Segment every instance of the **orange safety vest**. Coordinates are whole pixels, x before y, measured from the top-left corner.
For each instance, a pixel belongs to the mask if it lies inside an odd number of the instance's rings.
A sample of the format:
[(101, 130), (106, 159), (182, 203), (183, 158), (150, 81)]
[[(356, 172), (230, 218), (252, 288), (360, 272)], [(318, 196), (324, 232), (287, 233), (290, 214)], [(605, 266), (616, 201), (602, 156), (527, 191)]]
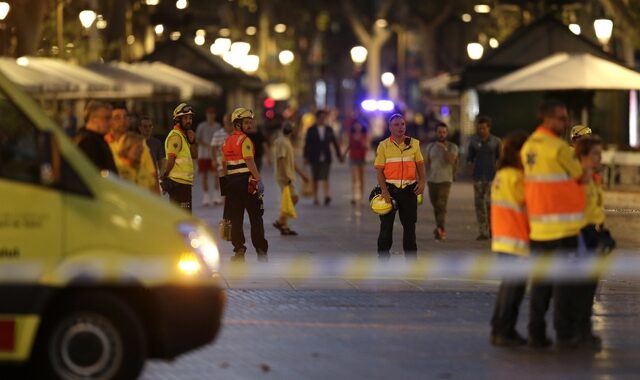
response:
[(566, 142), (557, 136), (547, 128), (539, 127), (527, 140), (521, 150), (521, 158), (524, 166), (525, 180), (525, 196), (531, 232), (530, 239), (540, 241), (550, 241), (578, 235), (580, 230), (584, 225), (586, 199), (584, 187), (578, 183), (578, 178), (582, 172), (581, 165)]
[(390, 137), (380, 142), (378, 149), (374, 165), (376, 168), (383, 168), (385, 182), (392, 184), (399, 188), (403, 188), (416, 182), (417, 178), (417, 165), (421, 165), (424, 161), (420, 150), (419, 141), (416, 139), (408, 137), (399, 145)]
[[(224, 159), (226, 163), (226, 170), (227, 176), (241, 175), (250, 172), (243, 155), (243, 145), (248, 136), (242, 132), (238, 131), (234, 131), (226, 140), (223, 145), (222, 148)], [(254, 156), (253, 147), (251, 144), (251, 156)]]
[(497, 172), (492, 184), (491, 193), (491, 210), (492, 252), (503, 253), (525, 256), (529, 254), (529, 224), (524, 201), (524, 175), (522, 170), (514, 168), (503, 168)]

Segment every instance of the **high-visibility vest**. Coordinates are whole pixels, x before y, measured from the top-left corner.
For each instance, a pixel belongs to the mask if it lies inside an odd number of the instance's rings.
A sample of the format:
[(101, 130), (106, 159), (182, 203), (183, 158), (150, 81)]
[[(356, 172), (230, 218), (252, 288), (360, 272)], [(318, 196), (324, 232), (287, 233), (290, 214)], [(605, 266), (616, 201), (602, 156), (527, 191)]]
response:
[(529, 254), (529, 224), (525, 205), (524, 182), (524, 174), (521, 169), (513, 168), (503, 168), (498, 171), (492, 183), (491, 192), (491, 217), (492, 251), (497, 252), (525, 256)]
[[(223, 156), (226, 163), (226, 176), (235, 176), (250, 173), (250, 171), (245, 160), (245, 156), (249, 156), (253, 157), (254, 153), (252, 144), (245, 133), (238, 131), (234, 131), (225, 141), (222, 147)], [(250, 154), (243, 154), (243, 147), (246, 143), (250, 144)]]
[(540, 127), (527, 139), (521, 150), (521, 158), (524, 166), (525, 180), (525, 196), (530, 226), (530, 239), (538, 241), (550, 241), (578, 235), (580, 230), (584, 225), (586, 198), (584, 187), (577, 182), (582, 173), (582, 168), (574, 153), (565, 141), (546, 128)]
[(168, 175), (169, 178), (174, 181), (179, 183), (191, 185), (193, 184), (194, 170), (193, 160), (191, 154), (189, 141), (188, 143), (185, 135), (176, 129), (172, 129), (169, 133), (165, 141), (165, 150), (168, 151), (168, 147), (167, 145), (172, 136), (176, 135), (180, 137), (182, 141), (181, 148), (176, 157), (175, 163)]
[(594, 173), (586, 187), (586, 195), (587, 199), (585, 215), (586, 222), (587, 224), (602, 225), (605, 220), (605, 216), (603, 202), (603, 198), (602, 179), (600, 175)]
[(424, 160), (421, 153), (418, 139), (408, 137), (404, 140), (410, 144), (403, 143), (399, 145), (390, 138), (381, 141), (378, 147), (376, 158), (374, 165), (378, 168), (383, 168), (384, 177), (386, 182), (394, 185), (399, 188), (403, 188), (416, 182), (417, 178), (416, 173), (418, 164), (423, 164)]

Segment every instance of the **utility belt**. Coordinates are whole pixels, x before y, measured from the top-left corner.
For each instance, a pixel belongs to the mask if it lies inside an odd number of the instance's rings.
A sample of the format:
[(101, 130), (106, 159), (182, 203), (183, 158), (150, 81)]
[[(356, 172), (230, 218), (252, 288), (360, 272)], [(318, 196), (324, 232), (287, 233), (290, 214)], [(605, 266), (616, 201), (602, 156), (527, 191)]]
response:
[(404, 191), (413, 193), (417, 185), (417, 182), (415, 182), (402, 188), (400, 188), (393, 184), (388, 182), (386, 182), (387, 188), (392, 197), (394, 193), (404, 192)]

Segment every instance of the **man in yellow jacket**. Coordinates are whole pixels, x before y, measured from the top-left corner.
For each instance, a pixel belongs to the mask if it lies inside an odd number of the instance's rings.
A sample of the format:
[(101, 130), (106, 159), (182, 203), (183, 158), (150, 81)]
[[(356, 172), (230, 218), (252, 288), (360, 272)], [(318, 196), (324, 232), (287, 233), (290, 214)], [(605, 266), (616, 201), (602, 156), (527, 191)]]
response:
[(162, 177), (162, 182), (163, 190), (169, 194), (171, 201), (190, 212), (192, 208), (192, 189), (194, 173), (193, 157), (197, 157), (197, 150), (195, 133), (192, 129), (194, 111), (192, 107), (186, 103), (182, 103), (173, 110), (173, 128), (169, 133), (165, 141), (166, 161), (166, 167)]
[[(530, 228), (530, 247), (533, 255), (567, 255), (576, 253), (578, 245), (578, 236), (584, 223), (585, 202), (585, 192), (581, 183), (583, 174), (582, 168), (573, 151), (563, 138), (565, 131), (569, 124), (569, 118), (566, 106), (561, 102), (554, 100), (547, 100), (541, 106), (538, 114), (541, 123), (532, 135), (528, 138), (521, 151), (521, 157), (524, 167), (525, 198)], [(533, 282), (531, 289), (529, 332), (529, 345), (535, 347), (548, 347), (551, 343), (546, 334), (545, 316), (553, 292), (554, 301), (554, 323), (559, 347), (573, 348), (579, 345), (580, 336), (576, 326), (576, 307), (575, 302), (576, 286), (560, 282), (556, 284)]]

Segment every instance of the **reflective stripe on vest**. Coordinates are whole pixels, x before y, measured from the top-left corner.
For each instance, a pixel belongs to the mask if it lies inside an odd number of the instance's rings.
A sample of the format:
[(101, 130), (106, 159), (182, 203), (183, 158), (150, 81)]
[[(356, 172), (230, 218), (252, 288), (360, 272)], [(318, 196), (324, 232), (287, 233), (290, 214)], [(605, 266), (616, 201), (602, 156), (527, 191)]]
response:
[(572, 176), (571, 171), (565, 165), (579, 166), (578, 161), (564, 163), (560, 162), (560, 157), (565, 157), (568, 146), (564, 141), (545, 128), (539, 128), (528, 138), (521, 151), (521, 156), (525, 172), (525, 190), (527, 209), (531, 229), (530, 236), (532, 240), (546, 241), (555, 240), (578, 235), (584, 223), (586, 201), (585, 190)]
[(395, 185), (396, 187), (403, 188), (412, 184), (416, 183), (416, 162), (415, 153), (412, 151), (410, 156), (404, 156), (405, 152), (411, 150), (412, 146), (411, 144), (403, 149), (389, 138), (387, 141), (383, 141), (382, 143), (391, 144), (397, 148), (400, 155), (399, 157), (386, 157), (383, 170), (385, 179), (386, 182)]
[(523, 199), (524, 195), (523, 174), (521, 170), (514, 168), (503, 168), (498, 171), (492, 184), (491, 193), (491, 204), (490, 213), (492, 240), (492, 251), (497, 252), (525, 256), (529, 254), (529, 224)]
[(246, 173), (250, 173), (250, 171), (243, 156), (242, 150), (242, 146), (247, 136), (242, 133), (233, 132), (227, 139), (223, 145), (223, 153), (226, 164), (226, 172), (229, 176), (242, 174)]
[(179, 183), (193, 185), (194, 169), (193, 160), (191, 155), (190, 146), (184, 135), (176, 129), (172, 129), (165, 141), (165, 150), (168, 150), (167, 143), (173, 134), (180, 137), (182, 141), (181, 148), (176, 157), (175, 163), (168, 175), (169, 178), (174, 181)]

